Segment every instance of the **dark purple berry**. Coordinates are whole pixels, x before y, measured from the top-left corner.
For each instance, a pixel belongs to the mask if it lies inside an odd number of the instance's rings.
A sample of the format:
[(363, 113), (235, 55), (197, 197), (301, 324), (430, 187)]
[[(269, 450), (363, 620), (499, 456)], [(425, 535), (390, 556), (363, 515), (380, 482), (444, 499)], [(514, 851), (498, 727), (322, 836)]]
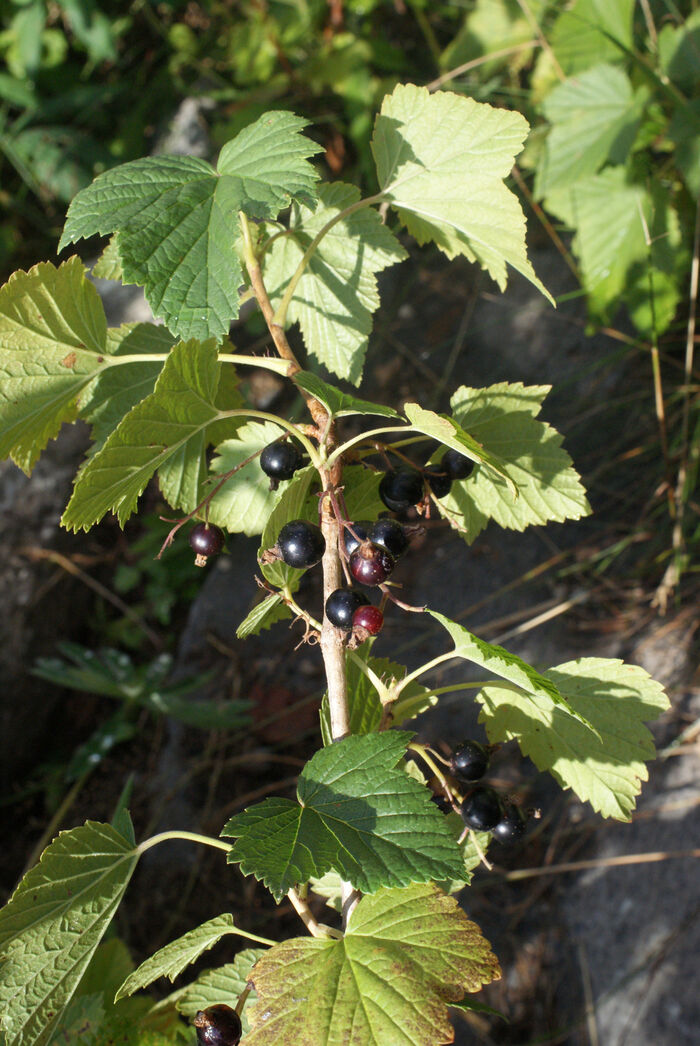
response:
[(303, 463), (302, 455), (296, 445), (290, 442), (276, 441), (263, 448), (260, 457), (260, 464), (262, 471), (274, 481), (286, 480), (290, 479)]
[(439, 499), (445, 497), (451, 491), (452, 480), (444, 468), (441, 464), (426, 466), (423, 471), (424, 477), (434, 497)]
[(492, 837), (503, 844), (509, 844), (517, 842), (524, 836), (526, 829), (526, 815), (519, 807), (510, 801), (505, 801), (502, 818), (492, 829)]
[(367, 597), (357, 589), (336, 589), (328, 597), (325, 604), (325, 614), (329, 621), (336, 627), (349, 632), (353, 626), (353, 616), (358, 609), (368, 603)]
[(450, 762), (450, 768), (457, 777), (469, 782), (479, 780), (486, 772), (489, 762), (489, 753), (487, 748), (479, 742), (471, 740), (466, 740), (455, 749)]
[(350, 573), (355, 580), (366, 585), (378, 585), (383, 583), (393, 570), (394, 566), (394, 559), (385, 549), (370, 542), (363, 542), (352, 554), (349, 559), (349, 567)]
[(212, 524), (200, 522), (191, 531), (189, 537), (190, 546), (196, 554), (195, 560), (196, 566), (203, 566), (209, 556), (217, 555), (222, 549), (224, 542), (224, 533), (220, 528)]
[(363, 629), (373, 636), (378, 635), (383, 626), (384, 619), (382, 611), (374, 605), (368, 604), (359, 607), (355, 612), (352, 621), (353, 629)]
[(240, 1018), (234, 1009), (224, 1004), (217, 1004), (197, 1012), (193, 1022), (197, 1030), (197, 1041), (200, 1046), (238, 1046), (242, 1035), (242, 1026)]
[(320, 561), (325, 551), (325, 539), (319, 527), (305, 520), (292, 520), (283, 526), (278, 537), (277, 546), (280, 556), (286, 564), (294, 568), (303, 569), (313, 566)]
[(371, 542), (384, 548), (391, 554), (394, 559), (398, 559), (407, 550), (409, 542), (404, 529), (398, 521), (383, 517), (372, 524), (367, 536)]
[(345, 544), (345, 548), (348, 556), (358, 547), (361, 542), (367, 540), (369, 534), (368, 532), (371, 525), (369, 521), (362, 521), (358, 522), (352, 522), (350, 525), (357, 536), (355, 538), (346, 525), (344, 528), (343, 535)]
[(470, 476), (475, 466), (475, 462), (461, 453), (452, 449), (448, 449), (443, 456), (441, 460), (441, 465), (444, 470), (452, 480), (462, 480)]
[(485, 786), (478, 786), (462, 802), (460, 811), (463, 820), (469, 828), (479, 831), (490, 831), (498, 824), (503, 815), (503, 803), (497, 793), (492, 789)]
[(390, 510), (400, 512), (420, 502), (423, 497), (423, 483), (421, 473), (416, 469), (406, 464), (396, 469), (386, 472), (382, 478), (378, 490), (380, 499)]

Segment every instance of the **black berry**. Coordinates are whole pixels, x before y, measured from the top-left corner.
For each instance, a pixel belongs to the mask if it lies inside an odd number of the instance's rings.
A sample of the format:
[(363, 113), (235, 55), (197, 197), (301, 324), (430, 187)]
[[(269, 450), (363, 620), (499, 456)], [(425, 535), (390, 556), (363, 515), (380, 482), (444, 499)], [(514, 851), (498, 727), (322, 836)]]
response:
[(277, 546), (280, 556), (287, 565), (295, 568), (304, 569), (312, 566), (320, 561), (325, 551), (325, 540), (319, 527), (305, 520), (293, 520), (284, 525), (278, 537)]
[(390, 510), (400, 512), (420, 502), (423, 497), (423, 483), (421, 474), (416, 468), (405, 465), (385, 473), (380, 483), (378, 492), (382, 501)]
[(398, 559), (407, 550), (409, 542), (404, 529), (398, 521), (384, 517), (371, 525), (368, 535), (369, 540), (374, 544), (382, 547), (388, 551), (394, 559)]
[(382, 628), (384, 619), (382, 611), (374, 605), (368, 604), (359, 607), (354, 613), (352, 621), (353, 628), (363, 629), (373, 636), (378, 635)]
[(466, 740), (455, 749), (450, 762), (450, 768), (457, 777), (469, 782), (479, 780), (486, 772), (489, 762), (489, 753), (487, 748), (479, 742), (471, 740)]
[(492, 829), (493, 838), (504, 844), (509, 844), (517, 842), (524, 836), (526, 828), (526, 816), (522, 810), (512, 802), (508, 801), (504, 803), (503, 817)]
[(459, 452), (452, 449), (448, 449), (443, 456), (441, 460), (441, 465), (444, 470), (452, 480), (459, 480), (466, 479), (472, 472), (475, 466), (475, 462)]
[(424, 477), (434, 497), (439, 498), (445, 497), (451, 491), (452, 479), (441, 464), (426, 466), (423, 471)]
[(190, 546), (196, 554), (195, 563), (199, 566), (203, 566), (209, 556), (217, 555), (222, 549), (224, 542), (224, 533), (220, 528), (214, 525), (200, 522), (191, 531), (189, 537)]
[(234, 1009), (224, 1004), (217, 1004), (196, 1013), (193, 1023), (197, 1030), (197, 1041), (200, 1046), (238, 1046), (242, 1035), (242, 1027), (240, 1018)]
[(264, 448), (260, 456), (260, 466), (265, 474), (275, 481), (286, 480), (290, 479), (303, 463), (302, 455), (296, 445), (290, 442), (275, 441)]
[(463, 820), (469, 828), (480, 831), (490, 831), (498, 824), (503, 815), (503, 802), (493, 789), (483, 786), (478, 786), (462, 802), (460, 811)]
[(378, 585), (383, 583), (393, 570), (394, 566), (394, 559), (385, 549), (370, 542), (363, 542), (352, 554), (349, 559), (349, 567), (350, 573), (355, 580), (366, 585)]
[(362, 592), (355, 589), (336, 589), (328, 597), (325, 604), (326, 618), (336, 627), (349, 632), (353, 626), (353, 616), (358, 609), (369, 602)]
[(369, 521), (361, 521), (359, 522), (352, 522), (350, 525), (357, 536), (353, 536), (348, 526), (344, 526), (343, 534), (346, 552), (349, 557), (361, 542), (367, 540), (369, 533), (368, 533), (370, 525)]

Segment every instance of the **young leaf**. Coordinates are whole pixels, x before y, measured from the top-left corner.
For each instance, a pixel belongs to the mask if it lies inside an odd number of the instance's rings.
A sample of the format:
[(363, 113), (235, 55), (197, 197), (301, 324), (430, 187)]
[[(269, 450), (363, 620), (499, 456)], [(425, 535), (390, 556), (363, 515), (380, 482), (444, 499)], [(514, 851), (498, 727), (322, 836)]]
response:
[(252, 873), (263, 881), (278, 900), (295, 884), (335, 868), (362, 892), (374, 892), (382, 885), (398, 885), (459, 876), (463, 866), (459, 848), (425, 790), (399, 767), (409, 735), (390, 732), (347, 738), (317, 752), (301, 771), (297, 789), (298, 803), (284, 799), (268, 799), (230, 819), (221, 835), (238, 839), (228, 857), (229, 863), (239, 863), (244, 874)]
[(376, 415), (399, 419), (400, 415), (392, 408), (354, 397), (339, 390), (323, 381), (314, 374), (306, 371), (299, 371), (292, 376), (294, 382), (324, 404), (330, 414), (336, 417), (348, 416), (356, 414), (365, 415)]
[(132, 409), (94, 457), (84, 466), (77, 476), (72, 497), (61, 521), (68, 530), (88, 529), (110, 510), (115, 511), (122, 526), (134, 510), (139, 496), (155, 471), (177, 456), (176, 466), (180, 476), (180, 488), (189, 489), (188, 498), (197, 490), (205, 469), (204, 451), (208, 442), (207, 430), (227, 413), (214, 406), (220, 369), (215, 344), (192, 342), (178, 344), (171, 350), (152, 394)]
[[(250, 948), (237, 953), (233, 962), (205, 972), (186, 988), (176, 1001), (177, 1011), (189, 1018), (194, 1017), (197, 1012), (214, 1005), (223, 1003), (234, 1008), (250, 977), (252, 966), (266, 953), (266, 949)], [(255, 993), (251, 992), (244, 1007), (241, 1017), (244, 1034), (249, 1030), (247, 1016), (250, 1006), (255, 1000)]]
[(5, 1046), (43, 1046), (75, 991), (124, 893), (138, 859), (136, 849), (110, 825), (88, 822), (83, 826), (61, 833), (42, 854), (39, 864), (27, 873), (4, 909), (0, 913), (0, 1009)]
[(613, 65), (598, 64), (557, 85), (545, 99), (543, 107), (545, 117), (553, 125), (547, 137), (536, 175), (535, 194), (538, 200), (560, 186), (568, 187), (578, 179), (595, 173), (612, 154), (613, 163), (627, 158), (649, 94), (645, 87), (633, 94), (631, 82), (623, 70)]
[[(338, 221), (324, 236), (310, 259), (293, 295), (287, 314), (288, 323), (298, 322), (308, 350), (331, 371), (355, 384), (360, 382), (373, 313), (380, 306), (376, 274), (408, 256), (400, 244), (375, 211), (366, 206)], [(311, 242), (324, 226), (344, 210), (360, 201), (360, 193), (355, 187), (341, 183), (321, 186), (315, 210), (295, 204), (290, 217), (290, 234), (276, 239), (266, 257), (264, 275), (273, 305), (278, 305), (293, 273)]]
[(251, 974), (259, 1000), (249, 1013), (253, 1029), (246, 1038), (246, 1046), (275, 1046), (281, 1042), (320, 1046), (330, 1043), (360, 1043), (364, 1046), (432, 1046), (453, 1040), (453, 1030), (448, 1019), (447, 1006), (500, 976), (499, 964), (477, 926), (468, 920), (455, 901), (432, 885), (412, 885), (405, 889), (383, 889), (371, 897), (363, 897), (353, 913), (343, 940), (296, 938), (275, 946), (258, 961)]
[(81, 238), (118, 232), (117, 247), (125, 282), (143, 285), (154, 315), (163, 318), (171, 331), (183, 339), (222, 337), (237, 314), (242, 271), (236, 248), (239, 210), (254, 219), (273, 218), (293, 199), (313, 200), (317, 175), (307, 160), (321, 148), (300, 134), (307, 121), (288, 112), (272, 111), (247, 127), (221, 150), (216, 171), (205, 160), (187, 156), (156, 156), (132, 161), (106, 171), (77, 194), (69, 208), (59, 249)]
[(578, 715), (592, 724), (595, 733), (561, 710), (547, 695), (538, 694), (535, 700), (525, 699), (523, 694), (497, 685), (484, 687), (476, 697), (482, 706), (480, 717), (491, 741), (517, 740), (524, 754), (530, 756), (540, 770), (548, 770), (564, 788), (570, 788), (602, 815), (628, 821), (643, 780), (649, 777), (644, 763), (655, 756), (653, 738), (643, 723), (655, 719), (670, 707), (663, 688), (642, 669), (615, 659), (583, 658), (548, 669), (547, 677)]
[(16, 463), (28, 474), (50, 438), (55, 437), (64, 421), (73, 421), (78, 414), (78, 397), (100, 369), (108, 350), (106, 343), (106, 321), (102, 304), (95, 288), (86, 278), (83, 263), (77, 258), (72, 258), (57, 269), (49, 263), (41, 263), (27, 272), (17, 271), (0, 291), (0, 458), (10, 454)]
[[(214, 495), (209, 504), (209, 521), (231, 532), (242, 532), (249, 535), (260, 534), (273, 508), (280, 498), (280, 492), (270, 490), (270, 478), (262, 471), (258, 458), (254, 457), (266, 446), (281, 437), (285, 430), (270, 422), (250, 422), (237, 429), (235, 437), (224, 441), (216, 449), (217, 455), (212, 462), (211, 471), (215, 474), (212, 485), (216, 482), (217, 476), (233, 469), (249, 458), (254, 458), (232, 476)], [(287, 485), (285, 481), (279, 488), (283, 491)]]
[(281, 596), (274, 594), (270, 594), (254, 607), (238, 627), (236, 631), (237, 638), (244, 639), (252, 635), (257, 635), (261, 631), (270, 627), (278, 621), (292, 616), (292, 612), (282, 601)]
[(115, 1002), (147, 986), (160, 977), (167, 977), (172, 983), (182, 971), (218, 942), (224, 936), (237, 933), (232, 916), (227, 913), (209, 920), (160, 949), (146, 960), (124, 980), (115, 995)]
[(426, 88), (401, 84), (385, 99), (375, 125), (372, 147), (382, 192), (420, 245), (432, 240), (450, 258), (461, 255), (478, 262), (504, 290), (506, 283), (506, 264), (513, 266), (552, 300), (528, 262), (525, 243), (525, 218), (516, 196), (504, 184), (529, 130), (526, 120), (518, 113), (496, 108), (450, 92), (429, 93)]
[(566, 699), (549, 676), (542, 675), (516, 655), (495, 644), (490, 644), (471, 633), (466, 629), (437, 612), (430, 610), (426, 611), (443, 626), (454, 641), (454, 655), (479, 665), (510, 682), (526, 693), (525, 701), (533, 701), (545, 700), (581, 722), (583, 730), (588, 730), (585, 718)]
[(480, 468), (464, 483), (454, 483), (449, 494), (439, 502), (440, 511), (471, 543), (492, 518), (501, 527), (522, 531), (529, 525), (580, 518), (590, 512), (584, 489), (567, 453), (562, 448), (562, 437), (546, 423), (536, 419), (548, 390), (548, 386), (524, 386), (520, 383), (500, 383), (483, 389), (459, 388), (452, 398), (451, 404), (454, 418), (477, 439), (484, 449), (496, 456), (509, 480), (518, 489), (519, 495), (515, 501), (508, 486), (492, 471)]

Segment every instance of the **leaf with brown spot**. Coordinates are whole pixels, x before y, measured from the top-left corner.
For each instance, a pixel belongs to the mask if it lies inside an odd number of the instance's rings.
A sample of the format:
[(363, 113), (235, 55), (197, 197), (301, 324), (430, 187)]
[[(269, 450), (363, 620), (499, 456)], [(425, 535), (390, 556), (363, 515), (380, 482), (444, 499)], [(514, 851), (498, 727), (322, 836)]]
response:
[(246, 1037), (246, 1046), (278, 1046), (281, 1042), (302, 1046), (436, 1046), (453, 1041), (454, 1034), (446, 1007), (501, 976), (499, 965), (486, 940), (453, 899), (431, 884), (415, 884), (403, 889), (384, 889), (362, 899), (352, 915), (344, 939), (295, 938), (272, 948), (254, 965), (252, 979), (259, 999), (249, 1013), (252, 1030)]

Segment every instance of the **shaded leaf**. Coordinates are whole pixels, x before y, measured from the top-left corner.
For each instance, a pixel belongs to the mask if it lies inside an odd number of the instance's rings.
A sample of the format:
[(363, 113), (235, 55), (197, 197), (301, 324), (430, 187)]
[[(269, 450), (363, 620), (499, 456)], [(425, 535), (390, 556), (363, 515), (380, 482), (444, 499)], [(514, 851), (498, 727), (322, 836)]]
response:
[(262, 630), (270, 627), (279, 620), (287, 619), (292, 616), (292, 612), (282, 601), (281, 596), (271, 593), (255, 606), (237, 628), (236, 633), (237, 638), (244, 639), (250, 636), (259, 634)]
[(355, 414), (366, 415), (377, 415), (400, 419), (397, 411), (390, 407), (373, 403), (347, 394), (328, 384), (310, 372), (300, 371), (293, 375), (294, 383), (306, 390), (323, 404), (331, 415), (338, 417), (347, 416)]

